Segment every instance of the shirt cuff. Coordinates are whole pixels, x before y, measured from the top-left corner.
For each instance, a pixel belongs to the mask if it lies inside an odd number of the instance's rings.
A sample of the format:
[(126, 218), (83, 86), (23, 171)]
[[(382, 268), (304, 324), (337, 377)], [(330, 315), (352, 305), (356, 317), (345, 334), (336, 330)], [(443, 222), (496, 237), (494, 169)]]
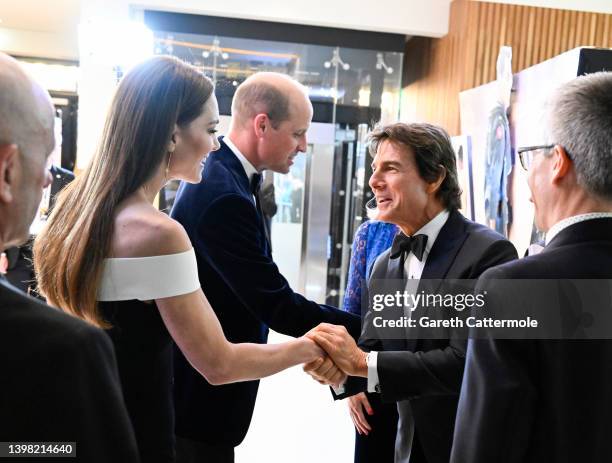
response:
[(336, 387), (332, 386), (332, 389), (336, 395), (340, 395), (345, 393), (345, 385), (344, 383)]
[(378, 371), (377, 370), (377, 356), (378, 352), (374, 351), (370, 351), (366, 358), (367, 368), (367, 391), (371, 393), (380, 392)]

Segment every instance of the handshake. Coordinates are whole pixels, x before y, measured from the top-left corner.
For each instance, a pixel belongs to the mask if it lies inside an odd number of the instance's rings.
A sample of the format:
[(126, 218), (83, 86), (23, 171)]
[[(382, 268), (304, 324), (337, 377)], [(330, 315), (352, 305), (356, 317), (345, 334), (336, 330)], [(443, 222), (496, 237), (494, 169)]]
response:
[(321, 384), (337, 387), (345, 383), (347, 376), (360, 376), (367, 377), (366, 353), (359, 348), (344, 326), (322, 323), (315, 328), (308, 332), (304, 337), (314, 342), (326, 354), (304, 365), (303, 370)]

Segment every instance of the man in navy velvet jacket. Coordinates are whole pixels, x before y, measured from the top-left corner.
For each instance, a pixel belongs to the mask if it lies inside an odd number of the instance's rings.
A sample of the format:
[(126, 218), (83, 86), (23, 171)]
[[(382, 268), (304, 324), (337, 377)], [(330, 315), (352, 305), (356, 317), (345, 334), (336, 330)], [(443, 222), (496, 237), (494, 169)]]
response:
[[(269, 235), (258, 199), (258, 188), (262, 171), (267, 169), (284, 174), (288, 173), (294, 157), (307, 149), (306, 133), (312, 118), (313, 110), (304, 88), (287, 76), (273, 73), (259, 73), (246, 80), (237, 90), (232, 105), (232, 120), (228, 135), (222, 139), (220, 149), (209, 156), (204, 169), (202, 182), (197, 185), (182, 184), (171, 215), (184, 226), (195, 248), (201, 284), (222, 325), (225, 334), (231, 342), (267, 342), (268, 327), (283, 334), (300, 336), (323, 321), (346, 326), (353, 335), (358, 336), (361, 321), (354, 315), (312, 302), (293, 292), (272, 259)], [(212, 386), (194, 370), (177, 349), (175, 359), (175, 393), (177, 452), (179, 461), (234, 461), (234, 448), (244, 439), (251, 419), (258, 387), (258, 381), (219, 386)]]

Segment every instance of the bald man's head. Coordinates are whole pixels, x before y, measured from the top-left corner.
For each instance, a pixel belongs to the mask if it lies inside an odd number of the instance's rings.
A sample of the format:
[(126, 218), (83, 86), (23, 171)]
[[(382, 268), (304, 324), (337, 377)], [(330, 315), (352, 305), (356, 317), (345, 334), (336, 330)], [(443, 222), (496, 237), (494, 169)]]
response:
[[(6, 144), (29, 145), (33, 143), (42, 143), (48, 147), (53, 143), (52, 135), (54, 119), (53, 108), (48, 92), (30, 78), (22, 69), (18, 62), (5, 54), (0, 53), (0, 144)], [(30, 154), (29, 150), (24, 150), (26, 155)]]
[(288, 120), (291, 116), (291, 111), (295, 111), (296, 103), (302, 103), (308, 100), (306, 89), (299, 83), (287, 75), (270, 72), (260, 72), (249, 77), (238, 87), (232, 102), (232, 116), (234, 124), (244, 125), (254, 118), (258, 114), (266, 114), (275, 128), (282, 122)]
[(38, 209), (43, 189), (50, 184), (50, 175), (46, 167), (46, 161), (54, 146), (53, 126), (54, 120), (53, 107), (48, 93), (28, 76), (16, 61), (0, 52), (0, 249), (23, 242), (27, 238), (29, 227)]

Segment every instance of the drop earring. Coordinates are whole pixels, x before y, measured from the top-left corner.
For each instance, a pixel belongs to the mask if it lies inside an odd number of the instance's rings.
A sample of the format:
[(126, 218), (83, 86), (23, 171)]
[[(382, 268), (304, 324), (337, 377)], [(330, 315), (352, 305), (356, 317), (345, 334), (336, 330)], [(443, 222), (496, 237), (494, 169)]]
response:
[(169, 173), (171, 160), (174, 149), (168, 151), (168, 160), (167, 165), (165, 171), (165, 181), (168, 181), (169, 177)]

